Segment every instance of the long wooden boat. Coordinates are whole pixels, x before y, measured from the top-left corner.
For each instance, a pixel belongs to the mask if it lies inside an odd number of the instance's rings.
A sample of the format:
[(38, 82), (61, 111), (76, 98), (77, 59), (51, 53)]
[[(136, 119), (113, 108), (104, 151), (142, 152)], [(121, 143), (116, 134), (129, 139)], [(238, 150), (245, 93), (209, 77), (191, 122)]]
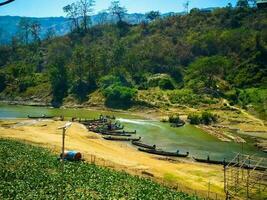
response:
[(133, 136), (131, 134), (119, 133), (104, 132), (103, 132), (99, 132), (103, 135), (114, 136), (130, 137)]
[(124, 131), (109, 131), (109, 133), (113, 133), (118, 134), (116, 133), (121, 134), (136, 134), (136, 130), (134, 131), (126, 131), (122, 130)]
[(124, 126), (120, 126), (114, 125), (111, 127), (111, 131), (122, 130), (124, 129)]
[(176, 128), (181, 127), (185, 125), (185, 122), (180, 122), (182, 123), (173, 123), (172, 122), (171, 127), (175, 127)]
[(137, 138), (131, 138), (127, 137), (129, 138), (120, 137), (106, 136), (102, 137), (107, 140), (120, 141), (140, 141), (141, 139), (141, 137)]
[(89, 121), (84, 121), (80, 122), (81, 124), (86, 125), (102, 125), (106, 123), (106, 122), (98, 120), (91, 120)]
[(53, 116), (48, 116), (44, 115), (40, 116), (32, 116), (28, 115), (27, 117), (30, 119), (50, 119), (55, 117)]
[(207, 159), (199, 159), (194, 157), (192, 158), (198, 162), (206, 163), (211, 164), (222, 165), (236, 167), (242, 167), (244, 169), (249, 169), (253, 170), (252, 169), (260, 171), (264, 171), (267, 170), (267, 168), (263, 166), (255, 166), (246, 164), (246, 163), (241, 166), (241, 163), (237, 163), (224, 161), (218, 161)]
[(137, 141), (132, 141), (132, 143), (133, 145), (148, 149), (156, 149), (156, 145), (152, 145), (154, 146), (146, 144), (145, 144), (141, 142)]
[(179, 157), (187, 157), (189, 156), (189, 152), (188, 152), (185, 154), (181, 154), (178, 152), (168, 152), (160, 150), (152, 149), (150, 149), (138, 148), (138, 150), (144, 152), (152, 154), (160, 155), (164, 156)]
[(212, 164), (223, 165), (227, 165), (228, 163), (224, 161), (219, 161), (207, 159), (201, 159), (193, 157), (194, 160), (198, 162)]

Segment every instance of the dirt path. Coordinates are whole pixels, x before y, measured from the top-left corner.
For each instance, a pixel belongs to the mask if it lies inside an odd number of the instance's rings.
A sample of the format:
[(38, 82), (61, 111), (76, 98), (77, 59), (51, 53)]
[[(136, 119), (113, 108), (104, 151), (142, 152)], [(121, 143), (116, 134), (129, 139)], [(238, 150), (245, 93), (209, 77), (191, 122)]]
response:
[(233, 109), (238, 110), (249, 119), (253, 120), (251, 121), (255, 121), (257, 122), (263, 126), (265, 126), (264, 121), (258, 118), (257, 118), (254, 116), (250, 114), (246, 111), (240, 108), (235, 106), (231, 106), (228, 101), (224, 99), (223, 102), (224, 103), (229, 107)]
[[(200, 164), (195, 163), (189, 159), (180, 160), (173, 162), (159, 159), (163, 157), (154, 156), (144, 153), (138, 151), (133, 147), (130, 144), (103, 140), (99, 135), (87, 131), (84, 126), (83, 126), (75, 122), (67, 132), (66, 141), (66, 149), (71, 150), (79, 150), (84, 156), (85, 160), (90, 161), (92, 155), (96, 156), (96, 158), (105, 160), (107, 165), (109, 165), (116, 169), (123, 170), (133, 174), (148, 174), (153, 175), (155, 179), (167, 181), (175, 185), (179, 184), (179, 187), (185, 186), (189, 187), (193, 190), (202, 191), (207, 191), (209, 182), (211, 185), (211, 190), (222, 195), (223, 193), (223, 168), (219, 166)], [(60, 152), (61, 140), (61, 130), (56, 129), (65, 123), (63, 122), (45, 121), (34, 123), (20, 123), (20, 125), (9, 125), (11, 121), (7, 122), (0, 122), (0, 137), (17, 139), (26, 141), (50, 148), (58, 153)]]

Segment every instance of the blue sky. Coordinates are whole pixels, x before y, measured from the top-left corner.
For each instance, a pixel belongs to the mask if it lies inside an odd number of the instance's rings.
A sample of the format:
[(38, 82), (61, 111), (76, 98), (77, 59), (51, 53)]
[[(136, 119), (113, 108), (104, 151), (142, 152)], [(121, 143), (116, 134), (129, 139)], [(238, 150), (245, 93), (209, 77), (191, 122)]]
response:
[[(65, 16), (61, 8), (66, 5), (76, 1), (77, 0), (14, 0), (16, 1), (6, 6), (0, 7), (0, 15), (23, 16), (39, 17), (58, 16)], [(163, 13), (170, 12), (178, 12), (184, 10), (183, 5), (186, 0), (121, 0), (121, 4), (127, 8), (130, 13), (138, 12), (139, 13), (143, 13), (147, 12), (151, 10), (158, 10)], [(196, 7), (200, 8), (211, 7), (221, 7), (227, 5), (230, 1), (234, 5), (236, 4), (236, 0), (190, 0), (190, 8)], [(111, 0), (96, 0), (95, 13), (96, 13), (109, 7)]]

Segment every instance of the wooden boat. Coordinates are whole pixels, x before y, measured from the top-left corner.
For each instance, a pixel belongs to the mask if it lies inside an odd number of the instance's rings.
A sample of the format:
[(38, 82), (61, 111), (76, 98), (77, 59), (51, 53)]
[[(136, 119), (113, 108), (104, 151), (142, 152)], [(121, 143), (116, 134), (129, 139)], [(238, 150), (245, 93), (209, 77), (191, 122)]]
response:
[(113, 133), (124, 134), (136, 134), (136, 130), (134, 131), (126, 131), (122, 130), (124, 131), (109, 131), (109, 133)]
[(179, 157), (188, 157), (189, 153), (188, 151), (186, 154), (179, 154), (179, 151), (175, 152), (168, 152), (160, 150), (152, 149), (137, 148), (139, 149), (137, 150), (144, 152), (152, 154), (160, 155), (164, 156)]
[(119, 133), (103, 132), (99, 132), (103, 135), (116, 136), (129, 137), (133, 136), (131, 134)]
[(53, 116), (48, 116), (44, 115), (40, 116), (32, 116), (28, 115), (27, 117), (30, 119), (50, 119), (55, 117)]
[(111, 128), (112, 131), (121, 130), (125, 129), (124, 128), (124, 126), (115, 125), (114, 124)]
[(120, 141), (140, 141), (141, 139), (141, 137), (137, 138), (129, 138), (119, 137), (107, 136), (102, 137), (107, 140)]
[(80, 121), (81, 124), (86, 125), (102, 125), (106, 123), (106, 122), (99, 120), (89, 120), (85, 121)]
[(151, 146), (153, 145), (148, 145), (138, 141), (132, 141), (133, 146), (134, 145), (148, 149), (156, 149), (156, 145)]
[(173, 123), (172, 122), (171, 127), (177, 127), (175, 128), (181, 127), (185, 125), (185, 122), (181, 122), (179, 123)]
[(201, 159), (193, 157), (194, 160), (198, 162), (212, 164), (223, 165), (227, 165), (228, 163), (224, 161), (220, 161), (210, 160), (209, 157), (206, 159)]
[(254, 168), (254, 170), (263, 171), (267, 170), (267, 168), (262, 166), (256, 166), (245, 164), (247, 163), (241, 165), (241, 163), (237, 163), (224, 161), (220, 161), (210, 160), (209, 157), (206, 159), (199, 159), (194, 157), (192, 158), (198, 162), (206, 163), (211, 164), (222, 165), (234, 167), (242, 167), (244, 169), (249, 169), (253, 170)]

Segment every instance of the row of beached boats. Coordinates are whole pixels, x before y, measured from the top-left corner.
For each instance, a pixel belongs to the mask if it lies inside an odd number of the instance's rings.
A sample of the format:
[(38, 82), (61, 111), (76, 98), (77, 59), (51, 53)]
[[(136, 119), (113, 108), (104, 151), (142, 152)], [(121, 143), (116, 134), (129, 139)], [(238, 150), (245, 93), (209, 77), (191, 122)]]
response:
[[(189, 152), (184, 153), (180, 153), (178, 149), (176, 152), (170, 152), (159, 149), (158, 150), (156, 145), (152, 145), (146, 144), (141, 141), (142, 137), (131, 137), (137, 134), (136, 130), (134, 131), (125, 131), (124, 126), (117, 122), (111, 122), (116, 119), (115, 116), (106, 116), (100, 115), (99, 119), (87, 119), (83, 120), (79, 119), (78, 122), (86, 126), (89, 131), (95, 132), (102, 135), (104, 140), (131, 142), (133, 146), (137, 146), (139, 151), (145, 152), (151, 154), (169, 157), (184, 157), (184, 158), (189, 156)], [(211, 164), (219, 165), (228, 166), (242, 167), (243, 169), (266, 170), (265, 167), (258, 166), (254, 166), (244, 163), (238, 163), (228, 162), (225, 160), (221, 161), (215, 160), (211, 160), (208, 155), (207, 159), (203, 159), (192, 157), (196, 162)], [(32, 116), (28, 115), (28, 118), (33, 119), (51, 119), (55, 116), (49, 116), (45, 115), (39, 116)], [(181, 124), (181, 126), (183, 125), (185, 124)]]
[(110, 118), (102, 115), (98, 118), (100, 119), (88, 120), (80, 120), (79, 122), (86, 126), (88, 130), (99, 134), (103, 136), (103, 139), (115, 141), (138, 141), (142, 138), (137, 138), (131, 137), (136, 134), (136, 131), (127, 131), (123, 130), (124, 128), (125, 127), (118, 122), (113, 122), (111, 121), (116, 119), (114, 118), (116, 117)]
[(106, 117), (104, 117), (100, 116), (99, 119), (89, 120), (80, 121), (80, 123), (84, 124), (87, 128), (90, 131), (98, 133), (102, 135), (105, 140), (130, 142), (134, 145), (138, 147), (138, 150), (144, 152), (152, 154), (165, 156), (180, 157), (186, 157), (190, 154), (189, 153), (183, 154), (179, 153), (179, 151), (175, 152), (169, 152), (161, 150), (156, 148), (156, 145), (149, 145), (141, 142), (142, 137), (131, 137), (137, 133), (136, 131), (124, 131), (124, 126), (123, 126), (117, 122), (113, 123), (112, 122), (111, 120), (107, 120)]
[[(124, 131), (122, 126), (117, 123), (116, 123), (111, 126), (112, 128), (109, 130), (100, 131), (98, 128), (97, 131), (98, 133), (102, 134), (104, 139), (114, 141), (120, 141), (131, 142), (132, 145), (137, 146), (139, 151), (145, 152), (151, 154), (169, 157), (180, 157), (185, 158), (189, 156), (189, 152), (184, 153), (180, 153), (178, 149), (176, 152), (170, 152), (159, 149), (158, 149), (156, 145), (152, 145), (144, 143), (141, 141), (141, 137), (136, 138), (138, 137), (133, 138), (132, 135), (134, 135), (138, 133), (135, 131)], [(207, 159), (203, 159), (192, 157), (196, 162), (211, 164), (227, 166), (241, 167), (241, 164), (243, 169), (245, 169), (266, 170), (266, 168), (258, 166), (257, 167), (243, 163), (243, 164), (238, 163), (228, 162), (225, 160), (221, 161), (215, 160), (211, 160), (209, 156), (208, 155)], [(91, 131), (95, 131), (93, 130), (91, 129)]]

